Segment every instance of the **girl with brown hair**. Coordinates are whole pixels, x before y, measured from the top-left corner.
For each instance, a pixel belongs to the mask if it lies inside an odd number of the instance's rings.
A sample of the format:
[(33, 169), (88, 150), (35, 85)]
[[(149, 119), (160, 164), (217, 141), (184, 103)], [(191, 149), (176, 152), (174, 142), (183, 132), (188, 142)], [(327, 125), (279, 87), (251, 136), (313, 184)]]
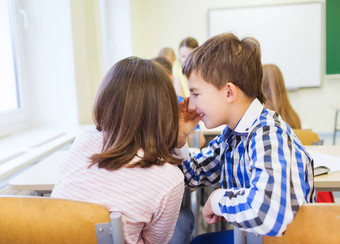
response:
[(182, 161), (173, 154), (177, 142), (178, 124), (178, 108), (176, 95), (171, 80), (162, 67), (154, 61), (131, 57), (120, 61), (111, 68), (104, 78), (98, 92), (94, 106), (93, 113), (96, 129), (86, 131), (77, 137), (61, 167), (58, 181), (52, 193), (52, 197), (70, 199), (97, 203), (107, 206), (110, 211), (120, 211), (122, 215), (124, 237), (125, 243), (167, 243), (172, 236), (178, 215), (184, 190), (183, 175), (177, 166)]
[(283, 76), (280, 70), (277, 65), (271, 64), (263, 65), (263, 70), (262, 89), (264, 93), (267, 98), (267, 100), (265, 104), (265, 108), (275, 111), (281, 115), (284, 121), (285, 121), (294, 129), (301, 129), (301, 122), (299, 117), (290, 104), (286, 88), (285, 87)]

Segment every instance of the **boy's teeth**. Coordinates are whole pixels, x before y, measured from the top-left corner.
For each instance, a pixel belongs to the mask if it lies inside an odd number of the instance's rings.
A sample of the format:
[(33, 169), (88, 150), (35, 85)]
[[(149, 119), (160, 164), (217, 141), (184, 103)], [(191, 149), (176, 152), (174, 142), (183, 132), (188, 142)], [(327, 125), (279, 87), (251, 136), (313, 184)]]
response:
[(201, 112), (200, 117), (203, 117), (205, 115), (202, 113)]

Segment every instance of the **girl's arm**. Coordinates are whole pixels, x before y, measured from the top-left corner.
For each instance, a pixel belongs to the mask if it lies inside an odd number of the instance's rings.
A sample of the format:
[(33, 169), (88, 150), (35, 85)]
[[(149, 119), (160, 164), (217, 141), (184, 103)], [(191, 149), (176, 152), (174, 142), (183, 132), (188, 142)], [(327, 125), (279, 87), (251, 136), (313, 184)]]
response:
[(184, 192), (184, 186), (183, 181), (181, 181), (164, 196), (161, 201), (158, 209), (156, 209), (151, 223), (147, 225), (144, 229), (142, 234), (145, 243), (158, 243), (162, 244), (164, 243), (168, 243), (173, 235), (174, 230), (177, 220)]

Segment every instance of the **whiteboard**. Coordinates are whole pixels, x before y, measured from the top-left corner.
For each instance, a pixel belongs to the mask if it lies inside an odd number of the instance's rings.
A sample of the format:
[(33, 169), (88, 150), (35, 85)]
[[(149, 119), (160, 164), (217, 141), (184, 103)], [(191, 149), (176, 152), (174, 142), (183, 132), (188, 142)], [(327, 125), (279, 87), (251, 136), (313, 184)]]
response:
[(208, 25), (209, 37), (226, 32), (232, 32), (241, 39), (247, 36), (251, 36), (255, 38), (260, 42), (262, 55), (262, 64), (272, 63), (277, 65), (282, 71), (287, 89), (294, 89), (302, 87), (316, 87), (320, 86), (324, 73), (325, 62), (324, 56), (323, 25), (324, 21), (323, 8), (322, 3), (318, 2), (310, 3), (282, 5), (277, 5), (253, 7), (218, 9), (208, 11)]

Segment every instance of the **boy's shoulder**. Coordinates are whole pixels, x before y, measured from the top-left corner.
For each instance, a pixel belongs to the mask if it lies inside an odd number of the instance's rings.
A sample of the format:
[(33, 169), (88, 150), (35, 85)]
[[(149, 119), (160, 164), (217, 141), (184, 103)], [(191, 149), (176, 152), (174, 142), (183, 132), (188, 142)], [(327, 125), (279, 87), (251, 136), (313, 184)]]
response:
[(270, 126), (279, 127), (285, 129), (287, 129), (287, 126), (289, 126), (282, 118), (277, 112), (264, 108), (262, 112), (258, 118), (258, 121), (255, 122), (254, 125), (263, 127)]
[(263, 110), (259, 116), (254, 122), (250, 128), (250, 130), (249, 128), (250, 133), (254, 133), (257, 130), (264, 128), (267, 130), (270, 128), (274, 128), (282, 130), (286, 132), (290, 132), (292, 129), (282, 118), (277, 112), (267, 109), (263, 109)]
[(227, 139), (231, 133), (241, 135), (250, 135), (255, 133), (261, 129), (267, 131), (270, 129), (275, 132), (275, 128), (281, 130), (288, 131), (292, 130), (286, 122), (282, 118), (279, 114), (274, 111), (267, 109), (262, 105), (258, 99), (254, 99), (246, 111), (243, 115), (241, 119), (233, 130), (227, 126), (222, 133), (221, 138)]
[[(251, 138), (257, 134), (261, 133), (263, 135), (261, 136), (266, 135), (267, 136), (271, 139), (273, 139), (277, 137), (285, 135), (291, 139), (293, 141), (297, 141), (297, 137), (294, 132), (293, 130), (283, 119), (277, 112), (267, 109), (263, 109), (262, 113), (260, 115), (255, 121), (249, 130), (248, 138), (250, 139)], [(300, 144), (302, 143), (297, 142)]]

